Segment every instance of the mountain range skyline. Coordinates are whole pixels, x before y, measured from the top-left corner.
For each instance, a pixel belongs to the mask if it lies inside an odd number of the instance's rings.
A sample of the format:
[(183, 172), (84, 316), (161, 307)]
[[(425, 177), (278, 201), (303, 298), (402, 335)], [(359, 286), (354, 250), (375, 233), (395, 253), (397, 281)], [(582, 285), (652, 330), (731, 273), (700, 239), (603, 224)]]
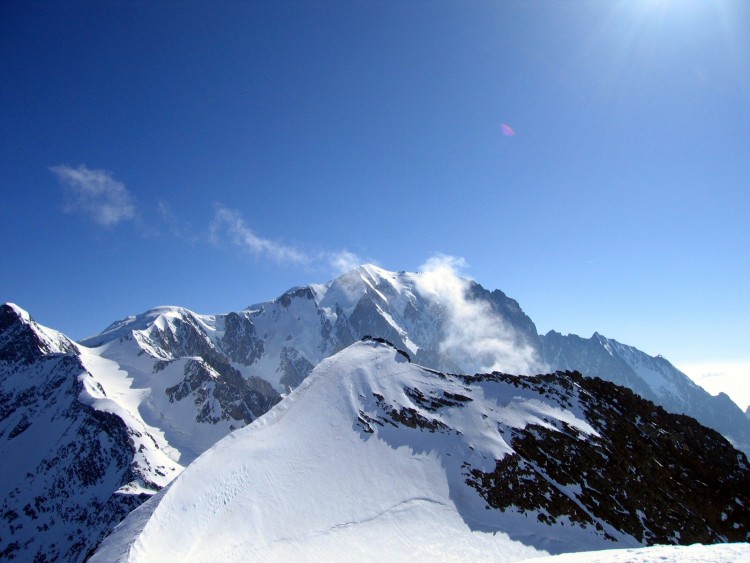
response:
[[(446, 338), (446, 346), (453, 349), (448, 354), (478, 358), (487, 358), (487, 363), (472, 363), (461, 366), (452, 366), (457, 371), (490, 371), (497, 369), (509, 373), (528, 374), (546, 372), (551, 368), (541, 360), (534, 349), (527, 347), (529, 334), (533, 338), (546, 335), (535, 328), (522, 340), (517, 340), (512, 330), (502, 322), (498, 325), (490, 311), (486, 309), (485, 296), (475, 300), (468, 288), (476, 281), (461, 276), (459, 268), (464, 262), (454, 257), (439, 255), (427, 261), (419, 272), (391, 272), (371, 264), (360, 265), (336, 278), (344, 279), (358, 272), (372, 272), (376, 280), (380, 277), (415, 276), (420, 291), (427, 295), (433, 295), (451, 311), (448, 325), (454, 328)], [(683, 372), (713, 395), (725, 393), (743, 410), (750, 410), (750, 388), (741, 377), (743, 367), (739, 367), (739, 373), (719, 374), (713, 372), (701, 377), (690, 373), (678, 366)], [(82, 344), (91, 345), (107, 341), (111, 334), (128, 334), (133, 327), (133, 320), (139, 326), (163, 315), (182, 314), (183, 307), (179, 305), (162, 306), (132, 314), (108, 324), (104, 330), (87, 338), (78, 339)], [(333, 280), (323, 284), (297, 285), (273, 300), (284, 299), (287, 294), (293, 295), (299, 290), (306, 287), (325, 293)], [(570, 338), (580, 338), (577, 334), (558, 331), (553, 328), (546, 332), (547, 337), (556, 334)], [(248, 305), (240, 310), (252, 312), (255, 307), (263, 307), (263, 302)], [(343, 297), (346, 302), (346, 291), (353, 291), (352, 295), (359, 295), (359, 290), (354, 287), (344, 290)], [(591, 339), (601, 338), (601, 333), (595, 330)], [(183, 309), (190, 314), (206, 315), (187, 309)], [(297, 329), (307, 330), (303, 320)], [(525, 316), (523, 309), (519, 308), (521, 315)], [(342, 290), (337, 290), (338, 299)]]
[[(234, 312), (201, 314), (181, 306), (160, 306), (113, 322), (97, 335), (79, 340), (77, 344), (91, 349), (110, 348), (115, 340), (136, 341), (139, 352), (169, 362), (181, 357), (199, 356), (207, 359), (209, 370), (239, 369), (233, 377), (259, 381), (250, 386), (257, 395), (249, 402), (267, 407), (299, 384), (320, 360), (364, 336), (384, 337), (412, 354), (418, 362), (432, 368), (459, 373), (484, 373), (494, 371), (530, 375), (564, 369), (593, 373), (629, 387), (673, 412), (689, 414), (729, 436), (737, 448), (750, 451), (750, 426), (740, 410), (742, 394), (735, 391), (730, 399), (722, 390), (713, 398), (662, 356), (654, 356), (596, 332), (589, 338), (551, 330), (543, 335), (518, 302), (499, 290), (487, 290), (475, 281), (458, 275), (455, 259), (442, 256), (430, 260), (420, 272), (392, 272), (370, 264), (358, 266), (325, 283), (296, 286), (268, 301), (260, 302)], [(121, 357), (134, 354), (116, 347), (104, 354), (119, 364)], [(155, 373), (163, 369), (157, 366), (136, 368)], [(242, 417), (247, 424), (258, 412)], [(12, 304), (24, 317), (30, 314)]]
[(750, 142), (750, 3), (746, 0), (313, 0), (99, 2), (95, 0), (26, 0), (0, 4), (0, 559), (63, 561), (240, 560), (523, 561), (732, 561), (750, 558)]

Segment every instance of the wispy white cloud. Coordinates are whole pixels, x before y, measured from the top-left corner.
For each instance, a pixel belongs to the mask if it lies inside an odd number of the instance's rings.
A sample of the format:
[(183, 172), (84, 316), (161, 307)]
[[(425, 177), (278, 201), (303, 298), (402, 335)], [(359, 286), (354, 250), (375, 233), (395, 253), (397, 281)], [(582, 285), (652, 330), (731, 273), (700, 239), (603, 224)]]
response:
[(210, 237), (213, 242), (218, 242), (226, 237), (233, 244), (259, 257), (266, 257), (280, 263), (309, 264), (311, 260), (310, 256), (295, 248), (279, 242), (260, 237), (247, 225), (239, 212), (217, 203), (209, 229)]
[(54, 166), (49, 169), (58, 177), (65, 189), (67, 200), (64, 207), (65, 212), (80, 212), (88, 216), (97, 224), (107, 227), (111, 227), (123, 221), (135, 219), (136, 213), (136, 208), (130, 193), (121, 182), (115, 180), (108, 171), (91, 169), (82, 164), (75, 168), (65, 165)]
[(440, 345), (440, 352), (449, 356), (463, 369), (478, 371), (498, 371), (523, 374), (538, 373), (544, 369), (533, 347), (524, 342), (522, 338), (493, 311), (490, 302), (470, 297), (470, 280), (460, 275), (460, 270), (466, 267), (466, 261), (462, 258), (437, 254), (420, 267), (422, 274), (418, 279), (418, 289), (422, 295), (433, 300), (446, 309), (444, 330), (445, 336)]
[(363, 263), (362, 259), (356, 254), (348, 250), (308, 252), (284, 243), (261, 237), (247, 224), (241, 213), (222, 204), (216, 204), (213, 217), (209, 226), (209, 238), (215, 245), (227, 241), (259, 258), (267, 258), (279, 263), (288, 263), (316, 269), (324, 269), (336, 275), (349, 271)]

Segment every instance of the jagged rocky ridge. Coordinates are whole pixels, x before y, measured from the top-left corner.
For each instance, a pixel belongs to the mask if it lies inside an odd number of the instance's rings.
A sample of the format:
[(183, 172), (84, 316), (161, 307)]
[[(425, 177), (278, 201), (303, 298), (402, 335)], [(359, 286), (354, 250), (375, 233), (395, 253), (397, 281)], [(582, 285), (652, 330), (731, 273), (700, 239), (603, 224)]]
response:
[[(644, 544), (684, 544), (746, 541), (750, 538), (749, 471), (746, 457), (735, 449), (718, 433), (702, 426), (689, 416), (671, 414), (627, 389), (597, 378), (587, 378), (576, 372), (558, 372), (530, 379), (498, 374), (475, 376), (467, 381), (497, 381), (532, 390), (549, 398), (554, 396), (564, 408), (573, 408), (573, 396), (599, 436), (587, 439), (563, 420), (551, 428), (545, 425), (532, 425), (510, 431), (510, 444), (515, 452), (498, 461), (492, 472), (472, 470), (469, 484), (477, 489), (492, 507), (502, 509), (547, 510), (537, 516), (544, 522), (565, 518), (579, 525), (596, 524), (597, 518)], [(566, 496), (566, 488), (576, 491)]]
[(551, 331), (541, 338), (541, 354), (549, 366), (559, 370), (577, 370), (627, 387), (671, 412), (689, 415), (705, 425), (722, 433), (738, 448), (750, 454), (750, 425), (739, 407), (724, 393), (713, 396), (691, 380), (662, 356), (650, 356), (631, 346), (625, 345), (596, 333), (588, 340), (575, 335), (564, 335)]
[(185, 471), (165, 494), (128, 518), (103, 545), (92, 561), (160, 559), (168, 555), (183, 560), (220, 559), (356, 557), (408, 559), (428, 551), (448, 558), (475, 552), (490, 560), (518, 552), (517, 558), (530, 557), (530, 549), (557, 552), (661, 543), (679, 544), (745, 541), (750, 537), (750, 469), (746, 458), (717, 433), (684, 416), (670, 414), (623, 387), (568, 371), (531, 378), (497, 373), (468, 376), (443, 373), (409, 363), (408, 354), (376, 339), (353, 345), (317, 366), (308, 380), (264, 418), (220, 442)]

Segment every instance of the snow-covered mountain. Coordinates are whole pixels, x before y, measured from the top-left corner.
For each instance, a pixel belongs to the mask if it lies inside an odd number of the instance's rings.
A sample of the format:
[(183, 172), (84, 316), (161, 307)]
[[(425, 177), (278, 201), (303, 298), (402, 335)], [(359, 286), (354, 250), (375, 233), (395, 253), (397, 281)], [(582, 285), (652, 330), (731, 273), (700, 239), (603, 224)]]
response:
[[(101, 353), (108, 358), (123, 358), (134, 350), (166, 362), (186, 357), (199, 357), (218, 373), (240, 374), (252, 385), (252, 397), (243, 420), (249, 422), (279, 400), (279, 396), (298, 386), (318, 362), (369, 334), (384, 338), (410, 353), (416, 362), (438, 370), (465, 373), (499, 370), (511, 373), (537, 373), (559, 370), (575, 370), (626, 386), (672, 412), (687, 414), (727, 436), (736, 446), (750, 455), (750, 420), (725, 394), (713, 397), (668, 362), (597, 334), (587, 340), (574, 335), (565, 336), (553, 331), (540, 337), (534, 324), (517, 303), (499, 290), (489, 291), (476, 283), (439, 270), (418, 273), (392, 272), (365, 264), (327, 283), (294, 288), (274, 300), (254, 305), (244, 310), (223, 315), (199, 315), (181, 307), (162, 307), (115, 323), (99, 335), (82, 342), (89, 347), (107, 344), (112, 348)], [(124, 354), (117, 343), (130, 342), (135, 343)]]
[(624, 388), (569, 372), (531, 378), (497, 373), (471, 376), (450, 375), (410, 363), (407, 353), (372, 340), (355, 344), (319, 364), (293, 393), (258, 421), (226, 437), (196, 460), (168, 489), (131, 514), (102, 545), (91, 561), (318, 560), (516, 560), (552, 553), (654, 544), (742, 541), (750, 539), (750, 466), (722, 436), (683, 416), (669, 414)]
[(234, 429), (247, 424), (281, 398), (267, 382), (254, 378), (245, 379), (222, 358), (190, 341), (190, 331), (175, 336), (173, 355), (165, 355), (166, 345), (149, 349), (137, 339), (140, 333), (106, 342), (97, 348), (74, 343), (59, 332), (40, 326), (23, 309), (8, 303), (0, 308), (0, 454), (4, 460), (0, 474), (1, 507), (0, 556), (24, 559), (79, 561), (131, 510), (172, 481), (190, 461)]
[(364, 265), (327, 283), (294, 288), (272, 301), (253, 305), (242, 311), (221, 315), (199, 315), (180, 307), (161, 307), (115, 323), (96, 336), (83, 341), (83, 345), (97, 347), (115, 340), (133, 340), (141, 350), (151, 356), (168, 360), (186, 356), (201, 356), (211, 363), (217, 357), (229, 362), (246, 377), (259, 377), (271, 383), (278, 392), (287, 392), (298, 385), (321, 360), (369, 334), (385, 338), (412, 354), (416, 360), (437, 369), (469, 372), (497, 368), (521, 372), (538, 370), (543, 367), (537, 356), (539, 338), (533, 323), (515, 302), (499, 291), (490, 292), (473, 282), (432, 273), (394, 273), (369, 265)]
[[(24, 310), (10, 304), (2, 307), (0, 326), (0, 453), (10, 460), (0, 471), (4, 497), (0, 535), (0, 555), (48, 553), (69, 560), (79, 560), (128, 511), (159, 490), (219, 439), (259, 418), (305, 380), (317, 364), (368, 335), (386, 338), (420, 364), (441, 372), (462, 373), (492, 372), (537, 373), (559, 370), (576, 370), (624, 385), (673, 412), (686, 413), (727, 436), (738, 447), (750, 453), (750, 420), (726, 396), (712, 397), (666, 361), (597, 335), (588, 340), (554, 333), (541, 336), (518, 303), (498, 290), (490, 292), (476, 283), (439, 269), (419, 273), (391, 272), (366, 264), (329, 282), (293, 288), (276, 299), (226, 314), (200, 315), (181, 307), (160, 307), (117, 322), (96, 336), (77, 344), (56, 331), (39, 326)], [(97, 469), (80, 468), (87, 462)]]

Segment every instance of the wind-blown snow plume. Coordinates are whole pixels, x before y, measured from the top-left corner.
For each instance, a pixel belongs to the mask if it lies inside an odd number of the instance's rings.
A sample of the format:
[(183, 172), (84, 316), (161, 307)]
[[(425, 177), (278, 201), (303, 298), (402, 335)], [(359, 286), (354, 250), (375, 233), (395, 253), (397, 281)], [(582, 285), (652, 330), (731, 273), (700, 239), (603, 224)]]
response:
[(97, 223), (106, 227), (111, 227), (122, 221), (133, 219), (136, 211), (130, 192), (125, 188), (124, 184), (113, 179), (110, 173), (103, 170), (92, 170), (83, 165), (75, 168), (65, 165), (59, 165), (49, 168), (64, 185), (69, 200), (64, 207), (65, 212), (80, 211), (89, 216)]
[(352, 270), (364, 262), (358, 255), (346, 250), (341, 251), (328, 253), (328, 262), (329, 264), (336, 274), (343, 274)]
[(417, 288), (422, 295), (435, 301), (447, 310), (444, 328), (445, 338), (440, 344), (440, 352), (453, 358), (457, 364), (468, 370), (485, 371), (500, 371), (508, 373), (528, 374), (541, 372), (543, 366), (533, 348), (529, 345), (493, 311), (489, 302), (469, 297), (470, 281), (459, 276), (459, 270), (466, 266), (465, 259), (444, 255), (436, 255), (428, 260), (421, 268), (422, 274), (417, 281)]

